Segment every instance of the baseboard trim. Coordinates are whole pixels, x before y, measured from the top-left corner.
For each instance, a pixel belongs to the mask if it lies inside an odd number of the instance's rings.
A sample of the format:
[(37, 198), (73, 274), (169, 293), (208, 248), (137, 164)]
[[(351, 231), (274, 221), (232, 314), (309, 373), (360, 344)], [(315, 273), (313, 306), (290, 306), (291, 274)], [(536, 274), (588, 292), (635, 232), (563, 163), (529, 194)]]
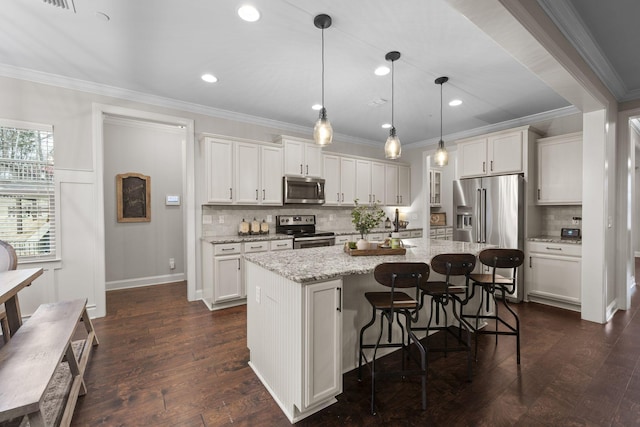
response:
[(184, 273), (179, 273), (167, 275), (155, 276), (123, 280), (106, 282), (105, 287), (106, 291), (125, 289), (140, 287), (163, 284), (187, 280)]

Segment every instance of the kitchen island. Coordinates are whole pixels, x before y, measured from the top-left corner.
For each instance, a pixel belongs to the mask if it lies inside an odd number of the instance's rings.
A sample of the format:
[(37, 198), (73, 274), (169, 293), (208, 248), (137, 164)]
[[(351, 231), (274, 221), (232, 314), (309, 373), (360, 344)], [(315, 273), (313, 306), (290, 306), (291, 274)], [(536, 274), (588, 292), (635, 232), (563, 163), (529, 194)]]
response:
[[(487, 246), (481, 244), (423, 239), (404, 240), (407, 250), (405, 255), (363, 256), (350, 256), (339, 246), (314, 248), (292, 251), (246, 254), (247, 322), (247, 344), (250, 351), (250, 365), (292, 423), (302, 419), (336, 402), (335, 397), (342, 392), (342, 374), (358, 366), (358, 330), (371, 319), (371, 309), (364, 297), (364, 292), (372, 290), (389, 290), (374, 280), (372, 272), (378, 264), (386, 262), (429, 262), (433, 256), (442, 253), (478, 253)], [(364, 339), (371, 341), (378, 331), (371, 327)], [(419, 318), (426, 323), (429, 310), (424, 307)]]

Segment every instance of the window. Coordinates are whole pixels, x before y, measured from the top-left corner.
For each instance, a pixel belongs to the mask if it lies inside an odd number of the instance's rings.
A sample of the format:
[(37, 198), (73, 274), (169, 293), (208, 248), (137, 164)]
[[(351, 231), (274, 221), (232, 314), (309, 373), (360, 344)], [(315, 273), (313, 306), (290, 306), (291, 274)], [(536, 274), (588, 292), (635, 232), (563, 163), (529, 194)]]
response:
[(33, 124), (29, 123), (0, 120), (0, 239), (10, 243), (16, 250), (18, 257), (45, 258), (55, 256), (55, 202), (53, 130), (51, 126)]

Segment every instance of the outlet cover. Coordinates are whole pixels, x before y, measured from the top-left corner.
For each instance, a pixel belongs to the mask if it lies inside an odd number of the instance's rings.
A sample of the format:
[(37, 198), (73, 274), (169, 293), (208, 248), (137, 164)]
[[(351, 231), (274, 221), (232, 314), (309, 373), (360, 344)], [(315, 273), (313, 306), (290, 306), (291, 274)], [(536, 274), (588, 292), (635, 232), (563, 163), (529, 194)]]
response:
[(272, 215), (267, 215), (266, 220), (269, 223), (273, 222), (273, 220)]

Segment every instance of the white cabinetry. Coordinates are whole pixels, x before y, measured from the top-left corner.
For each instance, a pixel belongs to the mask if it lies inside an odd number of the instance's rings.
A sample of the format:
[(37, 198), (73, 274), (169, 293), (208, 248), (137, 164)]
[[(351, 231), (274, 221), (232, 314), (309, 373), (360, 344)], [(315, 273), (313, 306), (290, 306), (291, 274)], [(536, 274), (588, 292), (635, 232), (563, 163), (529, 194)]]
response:
[(216, 204), (263, 205), (282, 205), (282, 148), (245, 141), (208, 137), (204, 140), (205, 148), (207, 187), (207, 202)]
[(440, 207), (442, 202), (441, 199), (442, 174), (441, 170), (433, 169), (429, 169), (430, 187), (430, 207)]
[(335, 238), (335, 245), (344, 245), (344, 243), (349, 242), (353, 242), (359, 240), (352, 235), (336, 235)]
[(355, 197), (356, 185), (356, 161), (351, 158), (346, 158), (335, 155), (323, 155), (323, 174), (325, 181), (325, 196), (326, 200), (325, 205), (334, 206), (338, 205), (353, 206), (353, 201)]
[(581, 245), (577, 244), (563, 243), (527, 242), (527, 255), (524, 274), (527, 294), (530, 301), (538, 302), (573, 310), (580, 311), (581, 297)]
[(385, 200), (385, 205), (396, 206), (406, 206), (410, 205), (410, 167), (402, 165), (397, 165), (385, 164), (385, 179), (386, 183)]
[(233, 203), (233, 186), (234, 168), (233, 157), (234, 145), (232, 141), (223, 140), (214, 138), (204, 138), (205, 149), (205, 153), (207, 192), (207, 201), (211, 203), (220, 203), (229, 204)]
[(358, 199), (358, 203), (362, 205), (366, 205), (371, 204), (371, 162), (364, 160), (356, 160), (356, 198)]
[(582, 132), (569, 134), (537, 140), (537, 205), (569, 205), (582, 203)]
[(249, 253), (293, 249), (293, 239), (277, 240), (267, 240), (239, 243), (241, 242), (213, 244), (206, 242), (202, 242), (202, 260), (203, 299), (207, 306), (213, 310), (246, 303), (246, 290), (244, 274), (244, 254)]
[(453, 237), (453, 228), (451, 227), (431, 227), (430, 231), (430, 235), (429, 235), (431, 239), (442, 240), (453, 240), (452, 235)]
[(294, 139), (290, 137), (282, 137), (281, 141), (284, 148), (284, 174), (291, 176), (299, 176), (320, 177), (322, 173), (322, 154), (321, 147), (310, 141), (308, 142), (304, 140)]
[(377, 162), (371, 162), (371, 203), (384, 204), (385, 200), (385, 164)]
[(528, 173), (528, 147), (537, 136), (530, 127), (523, 127), (458, 141), (458, 174), (460, 178), (517, 173)]
[(304, 343), (304, 387), (304, 405), (308, 408), (342, 392), (342, 303), (341, 280), (335, 280), (305, 286), (303, 292), (305, 296), (305, 310), (302, 342)]
[(242, 266), (241, 243), (233, 243), (231, 244), (223, 244), (215, 245), (213, 263), (214, 276), (213, 283), (214, 287), (213, 296), (213, 302), (214, 304), (236, 299), (242, 298), (246, 295), (242, 283)]
[(413, 238), (419, 238), (423, 237), (423, 230), (412, 230), (410, 233), (410, 237)]

